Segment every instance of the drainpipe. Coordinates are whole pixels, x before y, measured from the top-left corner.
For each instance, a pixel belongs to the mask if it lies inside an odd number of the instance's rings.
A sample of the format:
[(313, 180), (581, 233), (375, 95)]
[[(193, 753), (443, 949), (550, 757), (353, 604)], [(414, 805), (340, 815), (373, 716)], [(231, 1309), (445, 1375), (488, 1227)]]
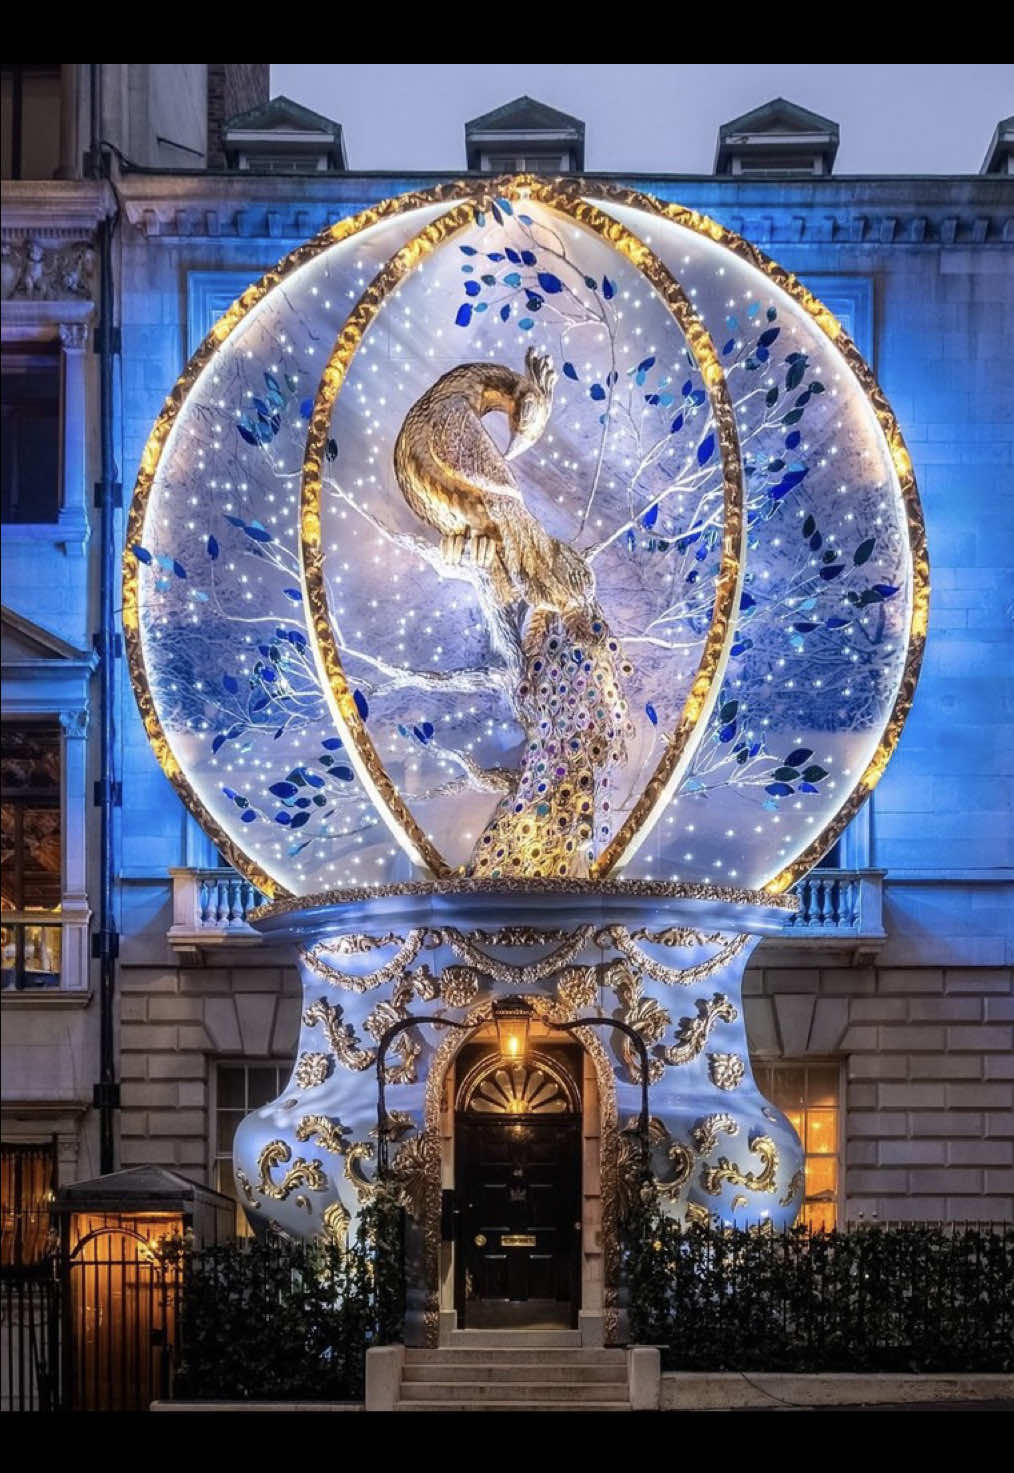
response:
[[(121, 640), (115, 626), (117, 575), (117, 506), (122, 505), (122, 491), (117, 481), (114, 447), (114, 357), (120, 352), (115, 319), (112, 254), (116, 222), (116, 215), (100, 222), (98, 245), (100, 276), (100, 318), (96, 335), (96, 349), (100, 362), (101, 479), (95, 491), (100, 513), (99, 628), (93, 643), (99, 656), (100, 777), (95, 786), (95, 802), (100, 810), (100, 879), (98, 927), (92, 938), (93, 955), (99, 963), (100, 1042), (99, 1077), (93, 1089), (93, 1105), (100, 1117), (100, 1171), (104, 1176), (115, 1169), (115, 1114), (121, 1102), (116, 1072), (114, 1015), (118, 934), (114, 909), (115, 873), (115, 810), (120, 802), (121, 784), (117, 778), (115, 706), (117, 660), (121, 654)], [(100, 66), (92, 64), (91, 72), (91, 130), (89, 171), (94, 179), (110, 178), (110, 154), (100, 146), (101, 128)]]

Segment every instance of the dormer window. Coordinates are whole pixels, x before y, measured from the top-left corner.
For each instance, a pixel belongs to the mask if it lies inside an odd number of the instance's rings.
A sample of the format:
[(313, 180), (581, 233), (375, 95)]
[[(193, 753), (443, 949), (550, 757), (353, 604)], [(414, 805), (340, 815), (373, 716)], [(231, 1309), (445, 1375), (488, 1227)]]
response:
[(833, 122), (780, 97), (720, 126), (714, 170), (717, 175), (748, 177), (779, 177), (824, 176), (831, 174), (839, 142), (839, 127)]
[(526, 172), (546, 174), (580, 173), (584, 167), (584, 140), (585, 126), (582, 121), (528, 97), (524, 96), (467, 123), (465, 128), (467, 167), (472, 171), (497, 174)]
[(267, 103), (229, 119), (222, 130), (227, 166), (242, 171), (261, 173), (333, 173), (348, 171), (341, 125), (280, 95)]

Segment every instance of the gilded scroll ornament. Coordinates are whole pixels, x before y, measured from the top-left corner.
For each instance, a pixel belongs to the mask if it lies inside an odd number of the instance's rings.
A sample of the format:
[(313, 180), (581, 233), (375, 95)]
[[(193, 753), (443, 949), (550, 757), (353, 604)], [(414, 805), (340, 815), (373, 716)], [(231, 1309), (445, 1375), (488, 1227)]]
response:
[(360, 1071), (369, 1068), (375, 1060), (375, 1050), (359, 1048), (353, 1027), (342, 1022), (343, 1011), (340, 1005), (330, 1003), (323, 997), (312, 1003), (303, 1013), (303, 1024), (309, 1027), (321, 1027), (334, 1055), (340, 1063), (351, 1070)]
[(249, 1177), (245, 1171), (238, 1166), (234, 1166), (234, 1175), (247, 1205), (256, 1208), (260, 1207), (260, 1201), (255, 1195)]
[(666, 1048), (663, 1053), (666, 1064), (678, 1066), (689, 1063), (701, 1053), (715, 1024), (719, 1022), (732, 1023), (738, 1018), (738, 1010), (722, 993), (715, 993), (710, 1001), (702, 998), (695, 1001), (698, 1016), (681, 1018), (676, 1028), (676, 1043)]
[(385, 1080), (388, 1085), (413, 1084), (417, 1081), (417, 1063), (422, 1051), (422, 1045), (403, 1032), (393, 1043), (391, 1052), (400, 1057), (400, 1062), (386, 1062), (384, 1068)]
[(339, 1200), (335, 1200), (324, 1209), (322, 1214), (323, 1234), (324, 1240), (333, 1244), (338, 1247), (343, 1248), (347, 1245), (349, 1229), (351, 1224), (351, 1216)]
[(306, 1160), (299, 1156), (288, 1165), (280, 1182), (275, 1182), (270, 1174), (277, 1166), (284, 1166), (291, 1161), (291, 1147), (284, 1141), (279, 1139), (266, 1144), (258, 1155), (258, 1168), (259, 1174), (258, 1189), (263, 1196), (282, 1202), (294, 1191), (303, 1186), (313, 1191), (328, 1191), (329, 1184), (320, 1159)]
[(296, 1126), (296, 1138), (301, 1142), (313, 1141), (323, 1149), (335, 1155), (344, 1155), (348, 1143), (345, 1138), (348, 1128), (324, 1115), (319, 1114), (301, 1117)]
[(373, 1200), (379, 1185), (375, 1179), (365, 1176), (362, 1170), (362, 1163), (373, 1159), (375, 1152), (374, 1143), (368, 1139), (350, 1143), (345, 1154), (344, 1174), (346, 1179), (352, 1186), (361, 1205)]
[(705, 961), (686, 968), (675, 968), (662, 963), (648, 955), (634, 940), (632, 935), (625, 927), (614, 925), (605, 929), (602, 936), (627, 958), (628, 962), (639, 972), (656, 981), (669, 985), (690, 986), (726, 966), (748, 942), (749, 936), (744, 934), (727, 941), (715, 955)]
[(558, 948), (548, 956), (531, 963), (520, 965), (500, 961), (488, 956), (475, 945), (470, 937), (455, 928), (447, 928), (442, 934), (445, 942), (461, 960), (493, 979), (498, 984), (516, 987), (534, 986), (570, 964), (591, 938), (594, 928), (591, 924), (577, 927)]
[[(645, 995), (641, 978), (622, 964), (618, 963), (607, 968), (607, 985), (615, 992), (622, 1011), (622, 1020), (637, 1031), (649, 1046), (658, 1043), (671, 1023), (670, 1015), (654, 998)], [(639, 1083), (641, 1076), (641, 1060), (630, 1038), (621, 1034), (619, 1045), (620, 1052), (631, 1079)], [(654, 1083), (663, 1076), (665, 1065), (661, 1059), (651, 1058), (648, 1064), (649, 1082)]]
[(448, 1006), (454, 1008), (466, 1008), (478, 994), (480, 982), (480, 974), (475, 967), (449, 966), (444, 969), (440, 978), (441, 998)]
[(717, 1087), (724, 1090), (731, 1090), (739, 1087), (745, 1075), (745, 1060), (737, 1053), (713, 1053), (708, 1055), (710, 1078)]
[(720, 1157), (714, 1166), (706, 1165), (702, 1168), (701, 1183), (705, 1191), (714, 1196), (719, 1195), (724, 1181), (744, 1187), (750, 1191), (766, 1193), (775, 1191), (779, 1158), (775, 1143), (768, 1135), (756, 1134), (750, 1138), (749, 1149), (761, 1158), (763, 1165), (759, 1172), (745, 1171), (726, 1157)]
[(423, 944), (423, 931), (414, 929), (404, 940), (396, 936), (386, 936), (373, 945), (398, 943), (399, 948), (396, 954), (382, 966), (369, 973), (361, 974), (345, 971), (324, 960), (328, 954), (339, 954), (344, 949), (350, 954), (367, 950), (364, 936), (348, 936), (318, 943), (300, 953), (301, 959), (317, 976), (331, 984), (358, 993), (365, 992), (398, 980), (417, 956)]
[(706, 1227), (711, 1223), (711, 1215), (707, 1208), (698, 1203), (692, 1201), (687, 1203), (686, 1214), (687, 1219), (693, 1226)]
[(323, 1084), (330, 1074), (332, 1060), (330, 1055), (320, 1052), (304, 1051), (299, 1057), (296, 1065), (295, 1074), (296, 1083), (303, 1090)]
[(789, 1182), (784, 1194), (779, 1200), (779, 1206), (789, 1206), (798, 1198), (802, 1196), (804, 1184), (804, 1172), (800, 1170), (794, 1173)]
[(598, 985), (595, 967), (574, 966), (564, 969), (557, 980), (557, 997), (561, 1005), (571, 1015), (594, 1006), (598, 999)]
[(739, 1125), (735, 1118), (728, 1114), (716, 1113), (697, 1121), (691, 1131), (691, 1137), (699, 1155), (708, 1155), (715, 1149), (720, 1132), (734, 1137), (739, 1131)]
[(439, 1142), (431, 1132), (425, 1131), (402, 1144), (393, 1158), (390, 1169), (390, 1185), (410, 1215), (418, 1221), (422, 1221), (425, 1211), (429, 1179), (434, 1174), (440, 1174), (440, 1151)]

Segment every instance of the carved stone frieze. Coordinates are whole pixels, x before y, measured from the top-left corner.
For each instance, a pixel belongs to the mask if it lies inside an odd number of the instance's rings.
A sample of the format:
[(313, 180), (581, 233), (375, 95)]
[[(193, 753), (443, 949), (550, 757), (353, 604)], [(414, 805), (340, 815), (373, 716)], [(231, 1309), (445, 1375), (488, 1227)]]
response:
[(52, 245), (30, 236), (4, 238), (0, 252), (0, 294), (3, 300), (38, 300), (93, 299), (96, 258), (94, 246), (87, 240)]

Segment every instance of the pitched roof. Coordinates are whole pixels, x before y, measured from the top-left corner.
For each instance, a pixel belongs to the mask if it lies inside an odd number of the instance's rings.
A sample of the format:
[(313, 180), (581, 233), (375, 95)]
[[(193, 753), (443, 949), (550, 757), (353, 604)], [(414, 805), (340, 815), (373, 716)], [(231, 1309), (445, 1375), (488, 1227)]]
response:
[(229, 1201), (223, 1195), (170, 1169), (151, 1164), (124, 1169), (86, 1181), (73, 1183), (59, 1189), (57, 1196), (57, 1210), (98, 1210), (115, 1207), (149, 1210), (176, 1207), (178, 1211), (186, 1203), (197, 1201)]
[(1014, 134), (1014, 114), (999, 121), (992, 137), (980, 170), (980, 174), (1007, 173), (1006, 161), (1010, 156)]
[(576, 133), (583, 139), (585, 128), (584, 121), (523, 94), (516, 99), (465, 123), (466, 135), (473, 132), (527, 132)]
[(781, 97), (776, 97), (752, 110), (721, 125), (719, 131), (720, 140), (732, 135), (773, 131), (823, 133), (831, 134), (837, 141), (839, 130), (837, 123)]
[(341, 136), (341, 125), (333, 120), (325, 117), (283, 95), (278, 95), (267, 102), (230, 118), (225, 121), (224, 130), (226, 134), (237, 132), (260, 132), (278, 128), (321, 133), (328, 133), (337, 138)]

